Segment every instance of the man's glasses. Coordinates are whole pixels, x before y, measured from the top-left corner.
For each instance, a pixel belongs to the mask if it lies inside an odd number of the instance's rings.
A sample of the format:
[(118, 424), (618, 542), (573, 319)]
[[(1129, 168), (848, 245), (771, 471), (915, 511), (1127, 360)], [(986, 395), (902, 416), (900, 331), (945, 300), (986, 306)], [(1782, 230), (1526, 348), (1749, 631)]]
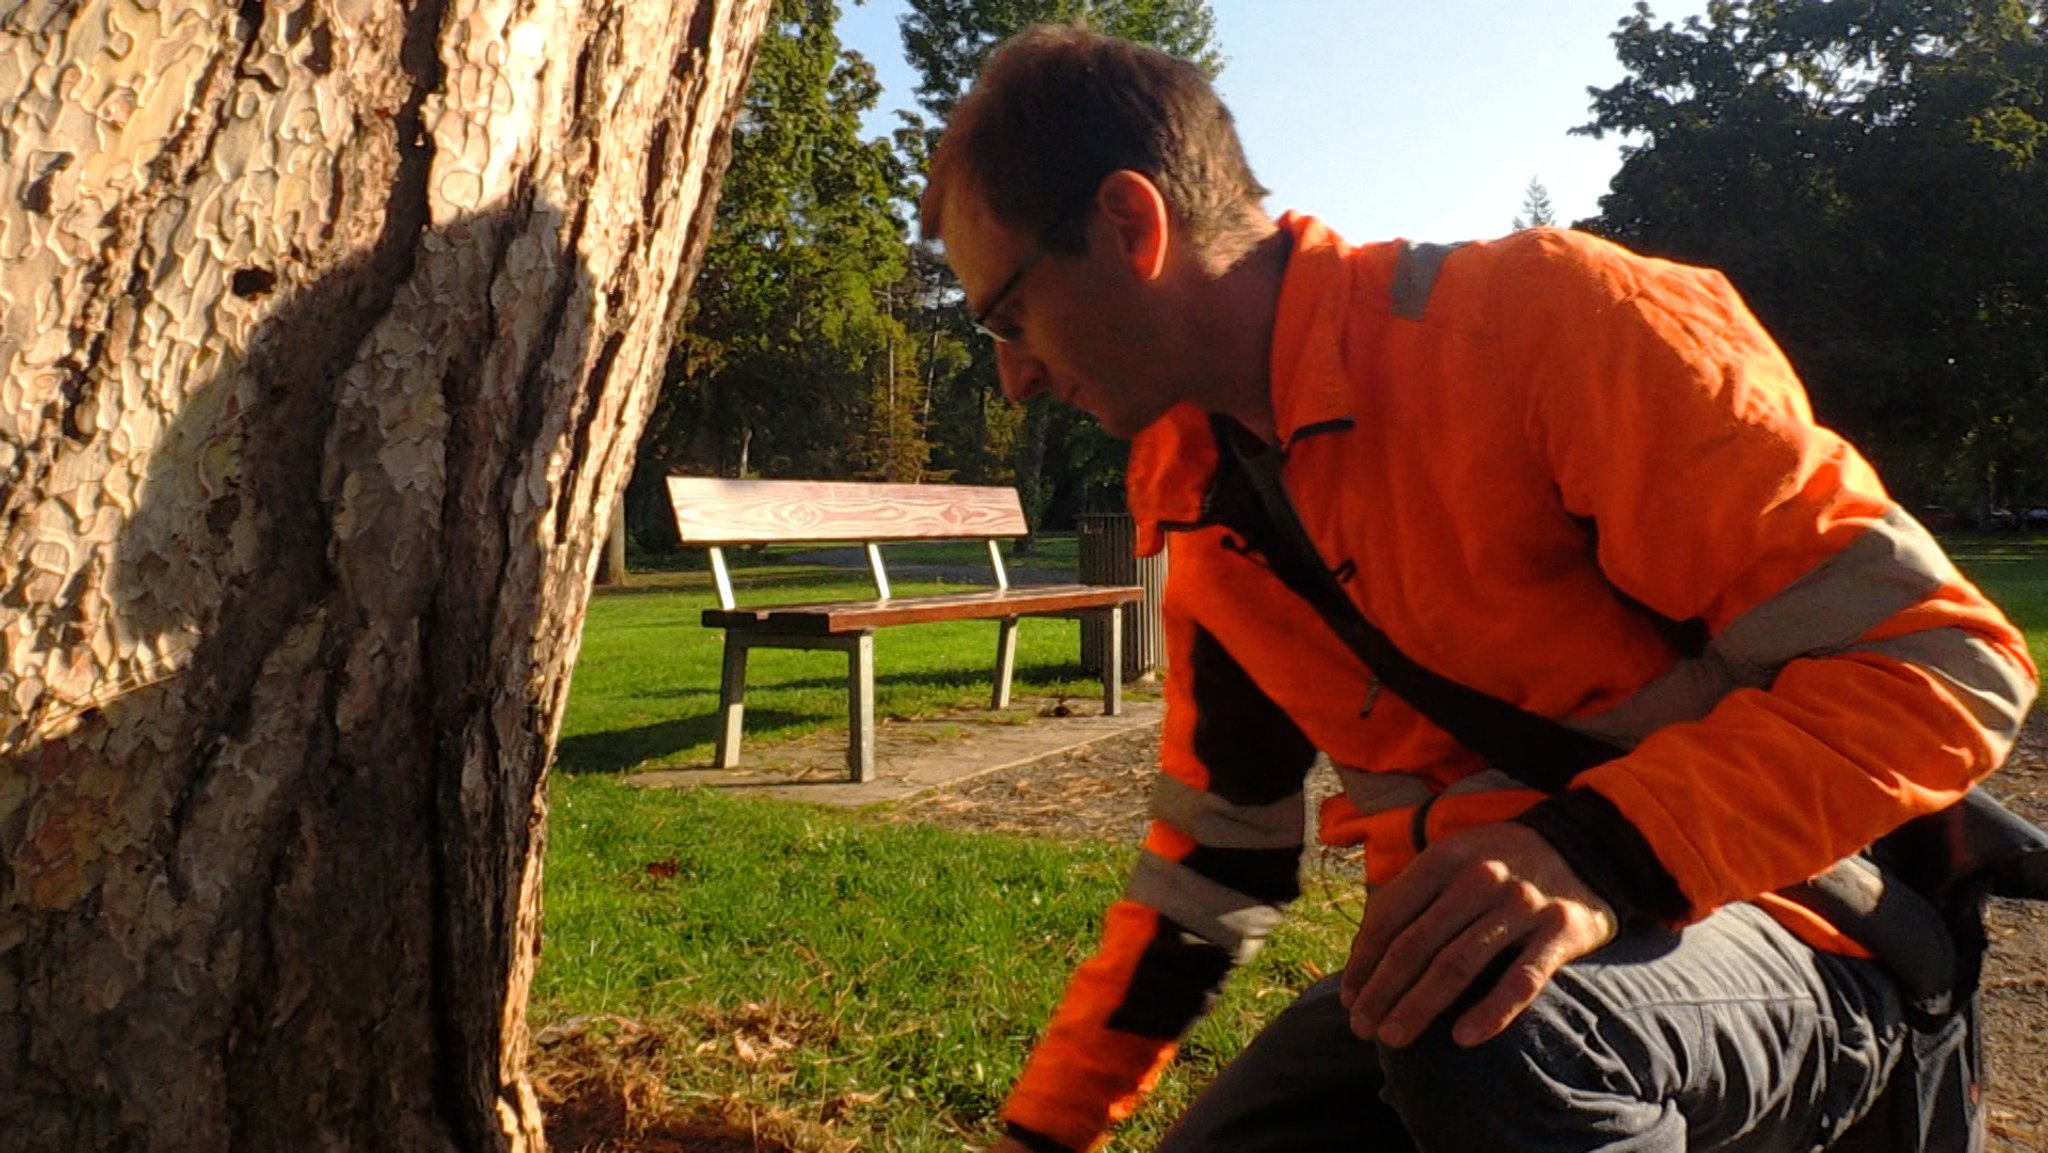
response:
[(987, 322), (1013, 292), (1033, 266), (1049, 253), (1049, 239), (1074, 219), (1074, 213), (1068, 212), (1060, 215), (1044, 230), (1010, 276), (1006, 279), (989, 300), (970, 320), (976, 330), (996, 343), (1008, 343), (1014, 339), (1014, 334), (1002, 332)]
[(988, 325), (988, 320), (1012, 293), (1028, 272), (1048, 251), (1041, 237), (1029, 251), (1006, 281), (1001, 285), (982, 309), (972, 317), (971, 323), (976, 330), (996, 343), (1008, 343), (1013, 336)]

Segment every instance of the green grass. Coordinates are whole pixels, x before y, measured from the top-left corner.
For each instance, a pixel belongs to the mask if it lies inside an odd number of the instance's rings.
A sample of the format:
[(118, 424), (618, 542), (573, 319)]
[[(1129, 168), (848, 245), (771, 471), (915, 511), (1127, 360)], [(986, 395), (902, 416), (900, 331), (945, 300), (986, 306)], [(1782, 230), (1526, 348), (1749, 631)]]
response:
[[(616, 1014), (663, 1030), (673, 1051), (693, 1054), (671, 1088), (684, 1099), (744, 1098), (765, 1115), (835, 1116), (836, 1132), (862, 1149), (959, 1150), (964, 1139), (987, 1139), (992, 1118), (1072, 969), (1093, 946), (1100, 913), (1116, 897), (1134, 855), (1132, 847), (969, 834), (789, 803), (698, 792), (637, 791), (602, 777), (557, 779), (552, 797), (545, 944), (534, 996), (534, 1017), (541, 1024), (587, 1014)], [(1354, 888), (1343, 881), (1318, 880), (1293, 918), (1195, 1035), (1141, 1118), (1125, 1128), (1115, 1149), (1147, 1149), (1194, 1091), (1289, 996), (1338, 956), (1360, 910)]]
[(2036, 666), (2048, 672), (2048, 539), (1983, 538), (1951, 542), (1951, 554), (1960, 569), (2007, 613), (2024, 632)]

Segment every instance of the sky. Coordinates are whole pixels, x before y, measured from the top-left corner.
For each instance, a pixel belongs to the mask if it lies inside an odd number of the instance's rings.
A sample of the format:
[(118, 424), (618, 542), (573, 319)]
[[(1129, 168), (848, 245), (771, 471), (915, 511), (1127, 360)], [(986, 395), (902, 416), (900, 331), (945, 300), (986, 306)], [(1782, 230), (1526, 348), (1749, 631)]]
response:
[[(1210, 0), (1226, 65), (1216, 84), (1235, 117), (1253, 170), (1270, 191), (1268, 210), (1298, 209), (1317, 215), (1352, 242), (1402, 237), (1425, 242), (1491, 237), (1512, 229), (1532, 177), (1544, 184), (1561, 225), (1592, 215), (1620, 161), (1621, 138), (1572, 137), (1566, 132), (1590, 119), (1588, 86), (1609, 87), (1624, 76), (1609, 37), (1633, 0)], [(877, 135), (895, 127), (894, 110), (914, 107), (915, 74), (904, 61), (897, 26), (906, 0), (842, 0), (840, 40), (875, 64), (885, 92), (868, 124)], [(1659, 23), (1703, 12), (1706, 0), (1653, 0)]]

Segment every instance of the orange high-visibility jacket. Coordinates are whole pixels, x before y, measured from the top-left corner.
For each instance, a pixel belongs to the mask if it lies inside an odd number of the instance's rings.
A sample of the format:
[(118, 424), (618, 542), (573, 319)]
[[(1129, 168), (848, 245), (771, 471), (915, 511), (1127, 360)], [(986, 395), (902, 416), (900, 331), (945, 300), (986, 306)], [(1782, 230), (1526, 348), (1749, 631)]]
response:
[(1815, 874), (1911, 817), (1948, 805), (2004, 759), (2038, 683), (2018, 632), (1951, 564), (1851, 446), (1815, 423), (1793, 370), (1720, 274), (1635, 255), (1582, 234), (1543, 229), (1453, 248), (1391, 243), (1352, 248), (1309, 217), (1282, 220), (1295, 239), (1272, 340), (1271, 387), (1288, 491), (1317, 549), (1364, 613), (1413, 659), (1436, 673), (1629, 748), (1556, 800), (1513, 786), (1388, 691), (1307, 605), (1207, 514), (1218, 451), (1207, 416), (1182, 405), (1137, 438), (1128, 477), (1144, 553), (1168, 546), (1166, 718), (1154, 821), (1135, 872), (1004, 1109), (1005, 1122), (1032, 1144), (1087, 1149), (1130, 1109), (1233, 966), (1248, 957), (1294, 895), (1304, 829), (1302, 782), (1317, 749), (1336, 763), (1344, 790), (1319, 811), (1324, 841), (1364, 847), (1368, 880), (1382, 883), (1412, 857), (1415, 805), (1427, 799), (1426, 836), (1517, 815), (1537, 804), (1603, 808), (1661, 879), (1667, 900), (1637, 911), (1682, 924), (1729, 902), (1757, 899), (1816, 947), (1860, 952), (1818, 917), (1766, 894)]

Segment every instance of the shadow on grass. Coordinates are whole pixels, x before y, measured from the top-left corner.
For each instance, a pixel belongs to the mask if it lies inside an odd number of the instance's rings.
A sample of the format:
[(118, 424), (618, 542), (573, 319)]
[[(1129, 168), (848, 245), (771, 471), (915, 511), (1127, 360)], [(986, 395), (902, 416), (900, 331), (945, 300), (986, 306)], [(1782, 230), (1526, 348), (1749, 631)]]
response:
[[(614, 774), (632, 770), (652, 761), (663, 761), (665, 767), (709, 767), (710, 755), (704, 756), (702, 765), (670, 764), (664, 761), (682, 749), (713, 744), (716, 738), (717, 717), (715, 711), (626, 729), (567, 737), (558, 742), (555, 771), (569, 775)], [(746, 719), (750, 737), (756, 729), (766, 732), (812, 723), (820, 719), (818, 714), (748, 709)]]
[[(714, 745), (717, 733), (716, 688), (671, 690), (644, 694), (645, 699), (698, 701), (686, 714), (635, 727), (567, 736), (558, 741), (555, 772), (573, 775), (623, 773), (657, 761), (668, 767), (709, 767), (711, 753), (705, 752), (702, 765), (674, 763), (668, 760), (684, 749)], [(843, 696), (831, 710), (799, 711), (754, 705), (762, 693), (825, 689), (843, 691), (847, 680), (843, 675), (749, 685), (749, 699), (743, 722), (744, 741), (753, 746), (848, 723)], [(936, 670), (877, 677), (878, 694), (892, 685), (969, 691), (989, 685), (989, 676)], [(1015, 684), (1025, 693), (1034, 685), (1059, 684), (1087, 678), (1078, 664), (1050, 664), (1019, 667)], [(978, 708), (986, 705), (985, 696), (962, 701)], [(894, 716), (883, 703), (878, 703), (878, 717)]]

